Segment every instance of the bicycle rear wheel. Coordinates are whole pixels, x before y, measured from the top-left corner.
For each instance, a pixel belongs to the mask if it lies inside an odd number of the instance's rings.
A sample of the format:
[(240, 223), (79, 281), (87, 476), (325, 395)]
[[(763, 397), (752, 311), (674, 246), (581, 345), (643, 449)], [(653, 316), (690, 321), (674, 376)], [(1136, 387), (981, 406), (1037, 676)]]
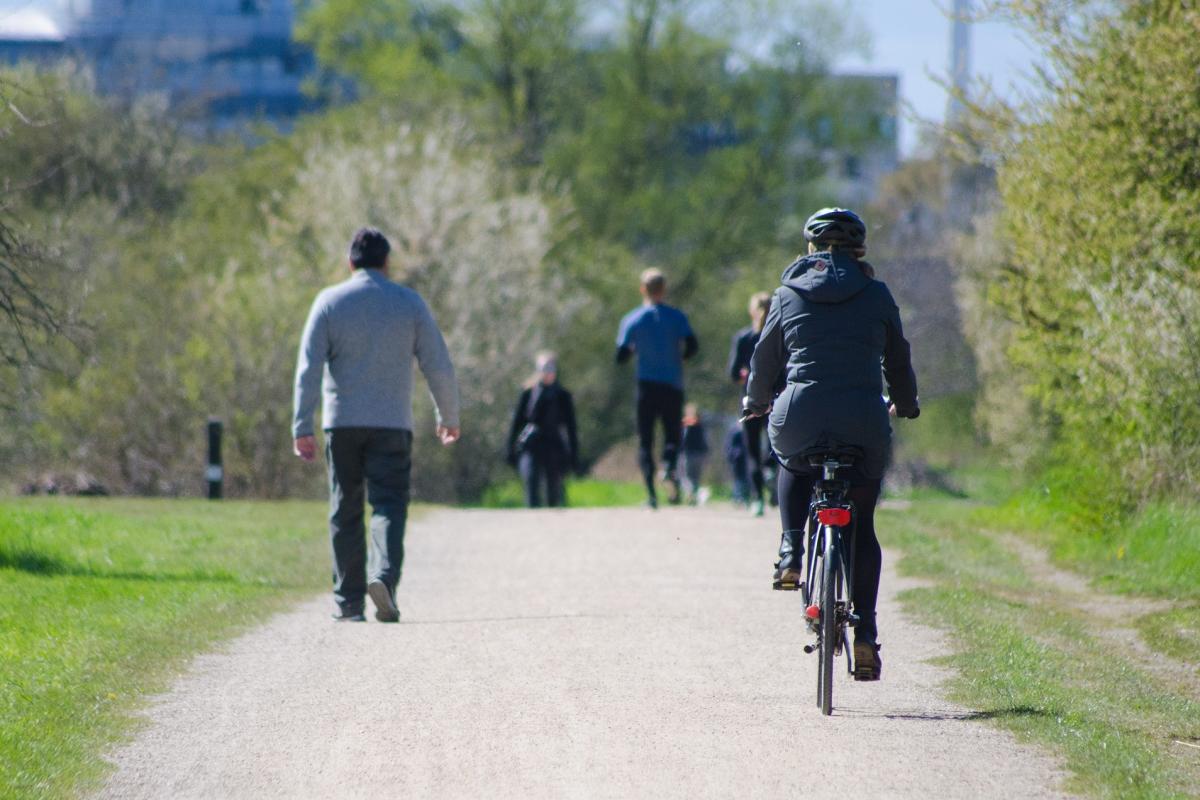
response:
[(834, 672), (834, 659), (837, 642), (837, 598), (838, 590), (837, 581), (840, 566), (835, 531), (827, 527), (824, 532), (825, 551), (822, 560), (820, 596), (821, 622), (818, 677), (819, 697), (819, 704), (822, 714), (827, 716), (832, 714), (832, 688)]

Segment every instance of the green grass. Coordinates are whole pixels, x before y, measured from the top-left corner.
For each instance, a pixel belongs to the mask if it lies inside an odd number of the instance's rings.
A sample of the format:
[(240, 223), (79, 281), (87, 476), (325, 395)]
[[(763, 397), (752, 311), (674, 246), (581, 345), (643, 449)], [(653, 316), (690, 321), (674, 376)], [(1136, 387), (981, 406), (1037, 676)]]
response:
[(1082, 616), (1047, 587), (1035, 586), (1020, 560), (977, 524), (988, 513), (965, 501), (926, 499), (903, 511), (883, 511), (881, 524), (886, 544), (901, 549), (900, 571), (929, 581), (929, 586), (907, 591), (901, 596), (910, 614), (951, 631), (955, 652), (945, 660), (957, 671), (950, 688), (955, 697), (1026, 739), (1047, 746), (1061, 755), (1074, 776), (1071, 788), (1093, 797), (1136, 798), (1194, 797), (1200, 795), (1200, 763), (1191, 749), (1174, 744), (1175, 740), (1200, 741), (1200, 706), (1143, 671), (1130, 656), (1097, 634), (1093, 621)]
[(0, 796), (7, 798), (72, 797), (96, 784), (106, 769), (99, 757), (137, 724), (132, 714), (146, 693), (163, 690), (188, 657), (209, 648), (214, 642), (327, 585), (328, 561), (324, 504), (179, 501), (54, 499), (0, 501)]
[[(568, 481), (566, 492), (568, 506), (576, 508), (636, 506), (644, 502), (646, 498), (645, 489), (640, 483), (630, 482), (603, 481), (587, 478)], [(521, 483), (516, 479), (488, 487), (479, 503), (486, 508), (524, 508), (524, 493)]]
[(1114, 592), (1200, 603), (1200, 508), (1166, 503), (1155, 504), (1128, 515), (1112, 514), (1109, 519), (1097, 522), (1075, 511), (1074, 504), (1081, 502), (1044, 488), (1023, 492), (1004, 505), (980, 509), (974, 520), (984, 527), (1022, 532), (1049, 551), (1056, 562), (1091, 577), (1099, 588)]
[(1200, 681), (1200, 606), (1191, 606), (1172, 609), (1165, 612), (1144, 615), (1136, 621), (1137, 628), (1145, 641), (1156, 650), (1169, 658), (1186, 661), (1196, 665), (1196, 677)]

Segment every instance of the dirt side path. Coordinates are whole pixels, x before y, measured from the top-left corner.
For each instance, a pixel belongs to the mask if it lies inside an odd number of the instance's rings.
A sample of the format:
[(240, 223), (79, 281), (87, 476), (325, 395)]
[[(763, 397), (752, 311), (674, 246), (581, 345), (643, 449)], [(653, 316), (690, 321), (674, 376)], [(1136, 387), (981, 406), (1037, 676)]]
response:
[(938, 688), (947, 673), (928, 662), (945, 651), (940, 635), (903, 618), (894, 599), (900, 582), (887, 566), (880, 612), (885, 672), (878, 684), (857, 684), (839, 674), (833, 718), (822, 718), (815, 706), (815, 656), (804, 656), (798, 595), (769, 591), (769, 569), (776, 541), (775, 526), (731, 511), (582, 510), (534, 512), (443, 511), (413, 525), (400, 601), (403, 624), (333, 624), (327, 597), (314, 600), (196, 661), (173, 689), (150, 705), (148, 728), (112, 757), (117, 769), (102, 798), (486, 797), (491, 798), (634, 797), (1059, 798), (1062, 773), (1053, 761), (942, 698)]

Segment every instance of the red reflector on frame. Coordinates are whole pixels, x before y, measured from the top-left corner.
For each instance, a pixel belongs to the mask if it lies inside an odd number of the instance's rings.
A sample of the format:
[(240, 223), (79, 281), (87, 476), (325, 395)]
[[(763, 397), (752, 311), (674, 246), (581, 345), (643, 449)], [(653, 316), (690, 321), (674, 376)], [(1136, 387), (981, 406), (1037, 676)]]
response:
[(848, 526), (851, 520), (851, 515), (849, 509), (843, 508), (828, 508), (818, 510), (817, 514), (818, 520), (821, 524), (837, 526)]

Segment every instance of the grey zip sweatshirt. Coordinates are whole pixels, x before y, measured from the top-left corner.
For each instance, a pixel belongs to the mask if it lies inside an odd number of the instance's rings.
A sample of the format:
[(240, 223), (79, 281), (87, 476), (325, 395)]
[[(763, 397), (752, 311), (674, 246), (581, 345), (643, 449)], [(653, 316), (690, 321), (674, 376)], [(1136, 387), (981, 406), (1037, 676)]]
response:
[(358, 269), (345, 281), (322, 291), (313, 303), (300, 343), (295, 380), (293, 435), (299, 437), (313, 434), (313, 415), (323, 387), (323, 428), (372, 427), (412, 430), (413, 357), (425, 376), (437, 410), (438, 424), (459, 427), (459, 398), (454, 369), (445, 342), (425, 302), (418, 293), (391, 281), (378, 269)]

